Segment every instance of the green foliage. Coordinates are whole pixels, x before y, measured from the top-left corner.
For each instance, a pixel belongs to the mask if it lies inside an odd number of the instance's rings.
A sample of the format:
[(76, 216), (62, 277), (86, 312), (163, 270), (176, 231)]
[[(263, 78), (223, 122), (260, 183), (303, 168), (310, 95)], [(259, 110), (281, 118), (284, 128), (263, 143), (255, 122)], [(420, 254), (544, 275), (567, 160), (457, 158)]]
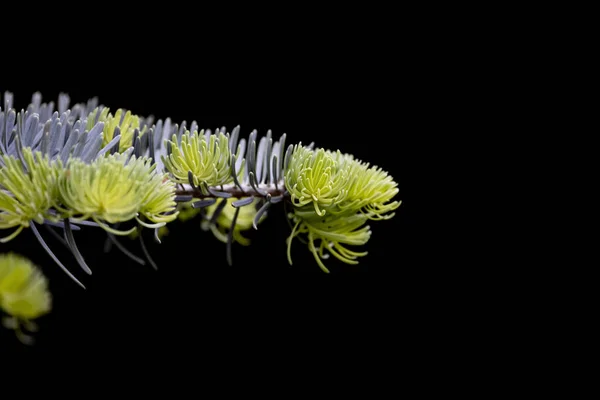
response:
[[(75, 222), (91, 219), (112, 233), (120, 235), (127, 233), (114, 230), (106, 225), (137, 219), (142, 225), (153, 228), (162, 226), (176, 219), (175, 185), (166, 175), (155, 172), (155, 165), (146, 157), (139, 158), (133, 157), (126, 163), (128, 157), (119, 153), (105, 157), (101, 157), (88, 164), (76, 158), (70, 159), (64, 167), (60, 160), (51, 162), (39, 152), (34, 153), (26, 147), (23, 151), (24, 164), (12, 156), (2, 156), (3, 166), (0, 170), (0, 186), (5, 189), (0, 192), (0, 229), (17, 228), (12, 234), (0, 240), (3, 244), (13, 239), (33, 221), (42, 224), (46, 221), (58, 221), (65, 218), (71, 218)], [(141, 220), (140, 216), (146, 217), (150, 224)]]
[(177, 136), (173, 135), (172, 140), (168, 143), (172, 149), (172, 153), (166, 157), (162, 157), (163, 163), (176, 183), (189, 183), (189, 173), (192, 173), (194, 186), (198, 186), (207, 194), (206, 188), (227, 184), (233, 181), (231, 174), (231, 153), (229, 147), (228, 137), (222, 134), (211, 135), (207, 141), (203, 131), (199, 133), (197, 131), (191, 134), (188, 130), (181, 138), (178, 144)]
[(140, 206), (139, 213), (155, 225), (148, 224), (142, 221), (138, 217), (138, 221), (144, 226), (151, 228), (159, 228), (177, 219), (178, 215), (176, 208), (177, 204), (174, 200), (174, 195), (176, 191), (174, 182), (169, 179), (167, 174), (162, 174), (154, 171), (157, 164), (151, 164), (149, 159), (144, 158), (144, 166), (149, 172), (149, 178), (145, 173), (142, 177), (142, 182), (140, 192), (143, 195)]
[[(59, 181), (59, 203), (55, 207), (63, 212), (63, 216), (72, 218), (75, 222), (91, 219), (111, 233), (124, 236), (130, 234), (135, 227), (128, 231), (118, 231), (106, 225), (137, 219), (142, 225), (153, 227), (163, 226), (177, 217), (175, 212), (176, 204), (174, 200), (175, 185), (163, 175), (155, 172), (155, 166), (147, 157), (129, 159), (127, 155), (116, 154), (96, 159), (93, 163), (87, 164), (78, 159), (70, 160), (65, 171), (61, 175)], [(149, 225), (139, 218), (140, 213), (156, 225)]]
[(351, 155), (328, 151), (323, 149), (312, 150), (301, 145), (295, 146), (288, 165), (285, 184), (295, 208), (288, 217), (293, 221), (294, 227), (291, 235), (288, 239), (288, 259), (291, 265), (291, 245), (295, 238), (305, 236), (309, 249), (323, 272), (329, 272), (322, 260), (328, 258), (330, 253), (341, 261), (348, 264), (357, 264), (357, 258), (367, 256), (367, 252), (358, 252), (345, 246), (364, 246), (371, 237), (370, 227), (366, 224), (368, 220), (380, 220), (389, 219), (394, 216), (393, 211), (400, 207), (400, 202), (390, 202), (398, 194), (397, 183), (382, 169), (354, 159)]
[(285, 176), (286, 187), (290, 194), (294, 206), (301, 207), (309, 204), (313, 205), (317, 215), (324, 216), (328, 209), (337, 207), (344, 202), (348, 194), (350, 175), (350, 164), (337, 162), (331, 154), (322, 149), (315, 151), (308, 149), (300, 144), (295, 146)]
[(329, 258), (326, 251), (332, 254), (341, 261), (350, 264), (358, 264), (357, 257), (367, 256), (368, 252), (358, 252), (348, 249), (346, 245), (358, 246), (365, 245), (371, 237), (370, 227), (365, 225), (367, 218), (364, 214), (359, 213), (345, 216), (338, 216), (330, 215), (324, 218), (306, 213), (302, 218), (302, 211), (289, 216), (295, 223), (292, 233), (288, 240), (288, 260), (292, 265), (291, 250), (292, 240), (303, 234), (307, 236), (309, 250), (312, 252), (320, 268), (326, 273), (330, 272), (321, 260)]
[(30, 331), (35, 331), (35, 325), (31, 320), (38, 318), (50, 312), (52, 305), (52, 298), (48, 288), (47, 280), (40, 270), (27, 259), (17, 254), (0, 254), (0, 309), (10, 316), (3, 319), (5, 327), (15, 330), (18, 338), (25, 343), (31, 343), (32, 338), (24, 333), (22, 327)]
[(30, 226), (31, 220), (42, 224), (44, 220), (57, 221), (56, 216), (50, 213), (50, 209), (54, 203), (57, 194), (56, 187), (59, 171), (62, 167), (61, 161), (51, 162), (39, 152), (33, 153), (31, 149), (25, 148), (23, 152), (24, 163), (10, 155), (2, 155), (1, 160), (3, 165), (0, 169), (0, 205), (0, 229), (17, 228), (12, 234), (0, 240), (0, 243), (5, 243), (13, 239), (25, 228)]
[(90, 164), (85, 163), (77, 159), (70, 160), (59, 181), (60, 196), (58, 208), (62, 211), (64, 216), (69, 216), (74, 221), (79, 221), (91, 219), (99, 223), (116, 223), (130, 220), (136, 217), (141, 204), (139, 190), (142, 182), (139, 178), (141, 168), (135, 168), (140, 163), (124, 164), (124, 158), (119, 153), (105, 158), (101, 158)]
[(139, 116), (134, 115), (129, 111), (122, 109), (118, 109), (114, 115), (110, 113), (108, 108), (103, 108), (101, 112), (97, 107), (88, 117), (87, 130), (90, 131), (96, 123), (96, 117), (98, 117), (97, 122), (104, 122), (103, 137), (103, 142), (102, 146), (106, 146), (115, 136), (115, 130), (119, 127), (120, 143), (118, 151), (122, 153), (132, 146), (135, 131), (137, 128), (141, 137), (145, 132), (145, 126), (140, 132), (140, 120)]

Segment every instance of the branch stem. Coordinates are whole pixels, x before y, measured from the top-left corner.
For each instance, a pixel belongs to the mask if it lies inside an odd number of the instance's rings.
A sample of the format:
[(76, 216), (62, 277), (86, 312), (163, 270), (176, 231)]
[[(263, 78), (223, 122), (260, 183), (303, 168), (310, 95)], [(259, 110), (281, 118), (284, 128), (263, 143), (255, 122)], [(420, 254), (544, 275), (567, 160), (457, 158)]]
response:
[[(227, 193), (233, 198), (241, 199), (247, 197), (266, 198), (282, 196), (285, 198), (289, 198), (290, 196), (288, 192), (274, 186), (261, 186), (261, 190), (266, 194), (262, 194), (256, 191), (251, 186), (245, 187), (243, 191), (239, 187), (232, 185), (222, 187), (217, 187), (217, 191)], [(208, 194), (202, 193), (202, 190), (192, 188), (190, 185), (182, 185), (183, 187), (178, 187), (176, 191), (176, 196), (178, 197), (191, 196), (196, 199), (202, 199), (217, 198), (221, 197), (210, 193)]]

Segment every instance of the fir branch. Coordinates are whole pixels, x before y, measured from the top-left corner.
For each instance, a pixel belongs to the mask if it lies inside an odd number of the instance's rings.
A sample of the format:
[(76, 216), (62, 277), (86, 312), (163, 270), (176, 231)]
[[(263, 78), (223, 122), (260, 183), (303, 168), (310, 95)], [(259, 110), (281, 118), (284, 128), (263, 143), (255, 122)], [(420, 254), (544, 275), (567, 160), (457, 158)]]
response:
[[(257, 198), (275, 198), (280, 196), (284, 196), (284, 198), (290, 198), (289, 192), (280, 188), (263, 186), (261, 188), (262, 193), (255, 190), (251, 187), (244, 187), (240, 188), (234, 185), (227, 185), (219, 188), (219, 191), (227, 193), (233, 198), (240, 199), (251, 196)], [(176, 189), (176, 196), (189, 197), (197, 199), (201, 199), (219, 198), (220, 196), (209, 193), (204, 193), (198, 189), (194, 189), (190, 186), (186, 185), (183, 189)]]

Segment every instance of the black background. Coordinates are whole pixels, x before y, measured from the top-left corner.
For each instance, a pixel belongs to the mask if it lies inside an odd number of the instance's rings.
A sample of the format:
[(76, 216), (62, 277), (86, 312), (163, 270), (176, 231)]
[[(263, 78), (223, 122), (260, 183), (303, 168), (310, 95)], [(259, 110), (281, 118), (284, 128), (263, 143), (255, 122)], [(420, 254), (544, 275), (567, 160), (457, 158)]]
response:
[[(234, 246), (234, 266), (228, 266), (225, 257), (225, 245), (199, 228), (199, 222), (173, 223), (170, 227), (171, 234), (159, 246), (148, 237), (146, 242), (159, 267), (158, 271), (135, 264), (116, 250), (103, 254), (104, 236), (101, 230), (90, 228), (75, 233), (75, 238), (93, 273), (91, 277), (85, 276), (68, 253), (51, 238), (47, 239), (59, 257), (88, 286), (85, 292), (69, 280), (50, 259), (28, 231), (0, 249), (24, 254), (41, 267), (50, 280), (54, 307), (51, 314), (38, 320), (41, 329), (35, 347), (25, 348), (6, 330), (0, 330), (0, 353), (42, 356), (50, 354), (128, 354), (132, 352), (150, 352), (154, 355), (179, 353), (201, 355), (214, 350), (241, 353), (271, 350), (285, 354), (304, 348), (307, 343), (366, 343), (374, 347), (386, 338), (396, 336), (398, 323), (414, 335), (418, 334), (414, 324), (421, 318), (416, 315), (427, 300), (424, 290), (430, 267), (424, 266), (422, 249), (419, 245), (421, 226), (416, 223), (414, 191), (422, 131), (406, 108), (397, 116), (398, 110), (380, 106), (373, 97), (346, 91), (328, 90), (288, 102), (290, 97), (261, 102), (261, 98), (236, 94), (215, 96), (200, 83), (143, 84), (134, 87), (107, 83), (72, 84), (57, 81), (24, 85), (24, 81), (0, 88), (14, 92), (16, 108), (26, 107), (34, 91), (42, 92), (44, 101), (56, 100), (59, 92), (69, 93), (72, 104), (98, 95), (101, 103), (113, 109), (126, 108), (137, 114), (171, 119), (175, 122), (196, 120), (200, 127), (213, 129), (224, 125), (230, 130), (239, 123), (244, 138), (255, 128), (263, 135), (270, 128), (276, 137), (287, 132), (287, 143), (314, 142), (320, 147), (338, 149), (382, 167), (399, 182), (401, 206), (393, 220), (372, 223), (373, 236), (366, 247), (370, 254), (356, 266), (346, 265), (333, 258), (326, 262), (332, 274), (323, 274), (305, 246), (296, 241), (293, 247), (293, 267), (287, 263), (285, 240), (290, 233), (282, 208), (275, 208), (257, 232), (249, 232), (251, 247)], [(141, 255), (137, 242), (130, 242), (129, 249)]]

